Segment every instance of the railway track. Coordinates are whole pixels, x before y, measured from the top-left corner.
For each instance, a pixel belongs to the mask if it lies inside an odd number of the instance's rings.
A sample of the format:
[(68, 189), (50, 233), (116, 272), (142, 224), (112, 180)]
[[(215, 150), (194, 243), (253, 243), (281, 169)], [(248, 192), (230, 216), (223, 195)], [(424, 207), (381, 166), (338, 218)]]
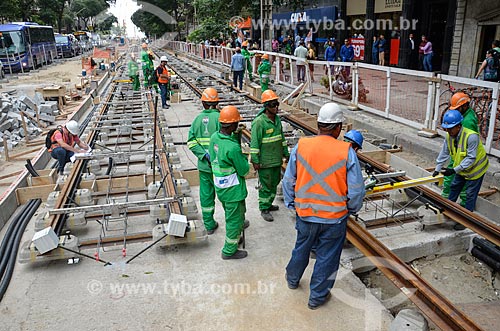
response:
[[(439, 328), (443, 330), (482, 330), (479, 326), (427, 282), (414, 270), (377, 239), (351, 215), (348, 225), (347, 239), (359, 250), (421, 310), (423, 314)], [(425, 186), (408, 189), (419, 194), (426, 203), (431, 203), (451, 219), (462, 224), (482, 236), (495, 243), (500, 245), (500, 228), (496, 225), (465, 209), (458, 205), (443, 198), (437, 193)], [(261, 107), (259, 100), (249, 94), (233, 94), (239, 92), (226, 82), (216, 76), (204, 75), (201, 80), (195, 76), (202, 74), (201, 70), (193, 66), (191, 73), (180, 60), (175, 58), (169, 64), (196, 96), (200, 97), (203, 89), (210, 86), (219, 90), (223, 98), (227, 96), (228, 91), (232, 96), (228, 99), (222, 99), (222, 105), (234, 99), (238, 101), (236, 105), (240, 104), (250, 108), (257, 109)], [(316, 121), (309, 118), (305, 122), (303, 118), (288, 113), (280, 115), (283, 122), (287, 122), (309, 135), (316, 133), (316, 129), (309, 124)], [(390, 172), (389, 167), (359, 152), (359, 159), (364, 164), (370, 164), (380, 173)], [(393, 178), (395, 182), (410, 179), (403, 176)], [(244, 111), (245, 120), (253, 119)], [(248, 130), (243, 133), (249, 141), (250, 137)], [(183, 72), (189, 74), (183, 76)], [(206, 82), (207, 77), (211, 78)]]

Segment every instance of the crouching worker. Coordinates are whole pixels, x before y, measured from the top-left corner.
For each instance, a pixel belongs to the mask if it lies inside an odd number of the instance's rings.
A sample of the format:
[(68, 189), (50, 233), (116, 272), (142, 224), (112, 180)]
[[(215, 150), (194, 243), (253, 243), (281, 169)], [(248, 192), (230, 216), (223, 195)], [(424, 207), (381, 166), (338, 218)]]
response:
[[(58, 160), (58, 173), (62, 175), (66, 164), (75, 153), (82, 153), (86, 152), (90, 149), (88, 145), (78, 137), (79, 127), (77, 121), (71, 120), (62, 127), (55, 130), (52, 134), (50, 140), (51, 146), (47, 149), (51, 153), (51, 157)], [(81, 149), (73, 147), (76, 144)]]

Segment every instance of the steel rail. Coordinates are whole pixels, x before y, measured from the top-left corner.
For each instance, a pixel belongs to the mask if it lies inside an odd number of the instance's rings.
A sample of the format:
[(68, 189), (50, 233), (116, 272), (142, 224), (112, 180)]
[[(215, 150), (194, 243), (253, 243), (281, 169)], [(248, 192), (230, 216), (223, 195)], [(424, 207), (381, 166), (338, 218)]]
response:
[(347, 239), (357, 248), (391, 281), (438, 327), (443, 330), (482, 330), (479, 326), (474, 323), (470, 318), (457, 308), (439, 292), (435, 289), (414, 270), (398, 257), (370, 233), (363, 228), (352, 216), (347, 223)]
[[(427, 198), (431, 200), (444, 210), (443, 214), (454, 221), (459, 223), (470, 229), (481, 236), (499, 246), (500, 246), (500, 227), (497, 225), (483, 218), (479, 215), (470, 211), (455, 203), (443, 197), (438, 193), (425, 186), (419, 186), (411, 188), (422, 193), (424, 198)], [(358, 158), (362, 161), (370, 164), (380, 171), (387, 172), (391, 170), (389, 166), (373, 159), (367, 156), (362, 153), (358, 153)], [(410, 178), (406, 176), (395, 177), (396, 180), (401, 181), (409, 180)]]

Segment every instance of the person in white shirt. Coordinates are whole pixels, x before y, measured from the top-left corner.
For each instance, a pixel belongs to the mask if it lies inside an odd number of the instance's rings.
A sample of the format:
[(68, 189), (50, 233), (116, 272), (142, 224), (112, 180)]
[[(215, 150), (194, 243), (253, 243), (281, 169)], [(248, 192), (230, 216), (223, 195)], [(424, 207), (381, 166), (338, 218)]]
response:
[(306, 63), (305, 61), (307, 57), (308, 51), (304, 46), (304, 42), (300, 41), (299, 45), (300, 46), (295, 49), (294, 54), (295, 57), (299, 58), (296, 63), (297, 69), (297, 79), (299, 83), (304, 82), (305, 82), (305, 67)]

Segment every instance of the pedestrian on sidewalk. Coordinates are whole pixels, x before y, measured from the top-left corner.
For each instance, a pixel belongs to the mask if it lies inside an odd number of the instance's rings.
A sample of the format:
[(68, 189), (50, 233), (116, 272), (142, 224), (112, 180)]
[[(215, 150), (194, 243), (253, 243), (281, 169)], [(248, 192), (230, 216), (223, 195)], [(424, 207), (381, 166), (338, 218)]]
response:
[[(354, 58), (354, 49), (352, 45), (350, 43), (349, 39), (344, 39), (344, 44), (341, 48), (340, 53), (340, 58), (342, 62), (352, 62)], [(349, 78), (350, 74), (350, 68), (349, 66), (345, 66), (346, 78), (347, 79)]]
[(291, 258), (286, 268), (286, 280), (290, 289), (296, 289), (309, 262), (311, 248), (315, 245), (317, 258), (311, 278), (308, 307), (314, 310), (325, 304), (331, 296), (330, 291), (334, 284), (346, 233), (348, 216), (360, 211), (365, 192), (361, 170), (356, 153), (349, 143), (337, 140), (342, 128), (342, 123), (345, 119), (339, 106), (334, 103), (327, 103), (320, 109), (317, 120), (319, 136), (301, 138), (292, 151), (283, 180), (283, 190), (286, 207), (296, 212), (297, 239)]
[(220, 129), (219, 114), (217, 107), (220, 100), (217, 91), (213, 88), (208, 88), (203, 91), (201, 99), (204, 110), (196, 117), (191, 125), (188, 135), (187, 146), (198, 159), (197, 167), (199, 172), (199, 179), (200, 183), (199, 190), (203, 221), (208, 234), (213, 234), (218, 227), (218, 223), (214, 220), (215, 202), (215, 189), (209, 151), (210, 137)]
[(235, 132), (238, 128), (238, 124), (242, 119), (239, 112), (235, 106), (225, 106), (220, 113), (219, 120), (221, 128), (219, 132), (215, 132), (211, 137), (209, 151), (215, 189), (218, 198), (224, 208), (226, 225), (226, 230), (225, 243), (221, 255), (222, 259), (241, 259), (247, 257), (247, 252), (243, 250), (238, 250), (238, 244), (244, 225), (246, 207), (245, 206), (245, 200), (247, 196), (247, 191), (245, 177), (249, 171), (249, 165), (247, 159), (243, 154), (241, 150), (241, 144)]
[[(457, 92), (451, 97), (449, 110), (458, 110), (462, 114), (463, 118), (462, 123), (461, 123), (463, 127), (473, 131), (479, 133), (478, 123), (478, 119), (476, 114), (474, 110), (470, 107), (470, 97), (465, 93), (461, 92)], [(441, 195), (446, 198), (450, 197), (449, 196), (451, 184), (455, 177), (455, 174), (444, 177), (442, 193)], [(460, 203), (462, 207), (465, 207), (466, 197), (466, 188), (464, 187), (460, 194)], [(451, 158), (447, 167), (449, 169), (454, 169), (454, 160)]]
[(305, 82), (305, 68), (308, 51), (304, 46), (304, 42), (300, 40), (299, 45), (295, 50), (293, 55), (298, 58), (296, 61), (297, 73), (297, 77), (298, 83)]
[(289, 153), (287, 143), (284, 136), (281, 121), (277, 114), (279, 109), (279, 97), (273, 90), (268, 90), (261, 94), (264, 107), (252, 122), (250, 151), (252, 164), (254, 168), (258, 173), (260, 185), (259, 194), (259, 209), (264, 220), (270, 222), (275, 221), (270, 211), (275, 211), (280, 208), (276, 205), (272, 204), (275, 198), (277, 187), (281, 178), (281, 168), (284, 158), (288, 161)]
[(379, 45), (379, 40), (377, 36), (373, 36), (372, 53), (372, 64), (377, 65), (379, 64), (379, 50), (378, 43)]
[(491, 49), (487, 51), (485, 60), (484, 60), (475, 77), (477, 80), (484, 70), (483, 81), (498, 82), (498, 78), (499, 61), (498, 56), (496, 59), (494, 56), (495, 50)]
[(238, 89), (238, 81), (239, 83), (239, 89), (242, 90), (244, 71), (245, 73), (245, 68), (246, 60), (242, 54), (241, 53), (241, 49), (240, 47), (236, 47), (235, 52), (232, 57), (231, 60), (231, 70), (233, 74), (233, 86)]
[(378, 56), (379, 60), (379, 64), (380, 66), (384, 66), (385, 64), (385, 53), (387, 46), (387, 42), (383, 34), (381, 34), (379, 38), (378, 45), (378, 50), (379, 54)]
[[(329, 41), (328, 40), (327, 45), (325, 52), (325, 60), (328, 62), (334, 62), (336, 59), (336, 50), (333, 41)], [(330, 74), (333, 75), (334, 73), (334, 65), (332, 64), (330, 64)], [(328, 68), (325, 64), (325, 75), (328, 75)]]
[[(489, 166), (489, 161), (485, 150), (478, 133), (466, 128), (462, 126), (463, 116), (458, 110), (448, 110), (445, 114), (443, 119), (442, 126), (447, 133), (445, 141), (436, 161), (436, 166), (432, 176), (437, 176), (440, 172), (445, 176), (455, 175), (450, 188), (448, 199), (454, 202), (458, 199), (460, 193), (465, 186), (466, 194), (465, 208), (472, 212), (474, 211), (479, 191), (486, 172)], [(443, 167), (451, 157), (455, 168), (447, 168), (442, 171)], [(461, 224), (457, 223), (454, 227), (455, 230), (463, 230), (465, 227)]]
[[(308, 44), (308, 49), (307, 60), (316, 60), (316, 53), (313, 45), (310, 41)], [(314, 64), (312, 63), (308, 63), (310, 77), (310, 81), (313, 82), (315, 82), (314, 75)]]
[[(84, 153), (89, 151), (90, 147), (83, 141), (79, 137), (79, 126), (77, 122), (72, 120), (65, 124), (62, 128), (60, 127), (54, 131), (50, 138), (51, 142), (51, 146), (47, 149), (52, 158), (58, 160), (58, 174), (63, 175), (66, 163), (70, 162), (70, 158), (76, 153)], [(74, 147), (75, 143), (79, 148)]]
[(128, 73), (129, 77), (132, 81), (132, 86), (134, 91), (138, 91), (140, 87), (139, 74), (139, 68), (137, 63), (136, 58), (134, 53), (130, 53), (130, 58), (128, 64)]
[(166, 56), (161, 56), (160, 60), (160, 64), (155, 71), (155, 72), (160, 90), (160, 92), (162, 103), (162, 109), (166, 109), (170, 108), (167, 102), (170, 98), (170, 74), (168, 69), (166, 66), (168, 60)]
[(423, 46), (420, 46), (420, 50), (423, 51), (423, 66), (425, 71), (432, 72), (432, 60), (433, 54), (432, 43), (429, 41), (425, 35), (422, 35), (422, 40)]

